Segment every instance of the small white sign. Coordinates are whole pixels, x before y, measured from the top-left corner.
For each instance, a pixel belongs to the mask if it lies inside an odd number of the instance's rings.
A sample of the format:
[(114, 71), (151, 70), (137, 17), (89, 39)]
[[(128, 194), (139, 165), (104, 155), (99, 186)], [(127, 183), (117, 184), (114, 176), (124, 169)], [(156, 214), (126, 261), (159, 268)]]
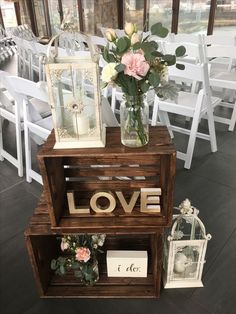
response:
[(108, 250), (107, 253), (107, 269), (108, 277), (147, 277), (147, 251), (124, 251), (112, 250)]

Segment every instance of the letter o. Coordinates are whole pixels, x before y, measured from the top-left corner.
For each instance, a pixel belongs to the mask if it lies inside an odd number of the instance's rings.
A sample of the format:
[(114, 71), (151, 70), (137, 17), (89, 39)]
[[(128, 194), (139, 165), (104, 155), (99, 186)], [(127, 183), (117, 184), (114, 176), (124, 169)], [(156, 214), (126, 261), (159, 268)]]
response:
[[(90, 205), (93, 210), (98, 213), (109, 213), (113, 211), (115, 209), (116, 205), (116, 201), (114, 196), (112, 192), (108, 191), (109, 192), (98, 192), (94, 194), (90, 200)], [(102, 206), (98, 204), (98, 199), (100, 198), (102, 197), (106, 198), (109, 202), (108, 206)]]

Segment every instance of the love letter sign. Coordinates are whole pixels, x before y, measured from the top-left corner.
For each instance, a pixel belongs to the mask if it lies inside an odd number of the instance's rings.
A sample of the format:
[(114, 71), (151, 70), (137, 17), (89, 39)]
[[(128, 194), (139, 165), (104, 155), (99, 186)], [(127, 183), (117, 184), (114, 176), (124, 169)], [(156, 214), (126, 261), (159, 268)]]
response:
[(147, 277), (147, 251), (126, 251), (108, 250), (107, 253), (107, 271), (108, 277)]
[[(129, 199), (125, 199), (122, 191), (115, 191), (115, 194), (111, 191), (103, 191), (95, 192), (91, 198), (88, 204), (83, 206), (75, 205), (74, 195), (74, 191), (67, 191), (67, 198), (69, 210), (70, 214), (90, 214), (90, 209), (92, 209), (95, 213), (100, 214), (107, 214), (112, 212), (116, 209), (118, 201), (126, 214), (130, 214), (135, 206), (138, 199), (140, 196), (140, 212), (145, 213), (160, 213), (161, 209), (160, 204), (161, 188), (141, 188), (140, 191), (134, 191)], [(107, 199), (106, 205), (99, 204), (101, 199)]]

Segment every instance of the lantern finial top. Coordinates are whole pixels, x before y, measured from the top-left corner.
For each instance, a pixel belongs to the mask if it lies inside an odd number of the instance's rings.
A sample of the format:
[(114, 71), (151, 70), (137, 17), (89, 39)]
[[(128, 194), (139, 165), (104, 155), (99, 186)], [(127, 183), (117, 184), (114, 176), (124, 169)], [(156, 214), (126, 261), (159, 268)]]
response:
[(191, 203), (189, 199), (187, 197), (184, 201), (183, 200), (179, 206), (179, 209), (182, 215), (189, 215), (195, 213), (193, 214), (198, 215), (199, 212), (195, 207), (191, 206)]

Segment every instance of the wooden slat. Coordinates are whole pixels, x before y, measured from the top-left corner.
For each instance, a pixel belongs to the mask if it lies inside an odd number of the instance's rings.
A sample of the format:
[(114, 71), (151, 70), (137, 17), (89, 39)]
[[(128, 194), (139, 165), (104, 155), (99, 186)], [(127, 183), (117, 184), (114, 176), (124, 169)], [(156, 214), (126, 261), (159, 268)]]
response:
[(137, 167), (115, 167), (107, 168), (109, 167), (101, 168), (96, 167), (84, 168), (66, 168), (65, 171), (65, 177), (91, 177), (106, 176), (110, 177), (123, 176), (129, 176), (133, 177), (138, 176), (143, 176), (147, 177), (156, 176), (160, 174), (160, 171), (157, 165), (152, 167), (141, 167), (143, 168)]
[(156, 298), (156, 294), (153, 286), (147, 285), (125, 286), (127, 285), (121, 286), (99, 286), (99, 290), (97, 285), (90, 287), (86, 287), (86, 288), (78, 286), (49, 286), (44, 296), (41, 297), (48, 298), (62, 298), (60, 297), (67, 298), (125, 298)]
[(68, 190), (83, 191), (87, 190), (88, 191), (93, 191), (100, 190), (104, 189), (109, 190), (111, 189), (115, 191), (128, 189), (132, 190), (136, 189), (135, 190), (146, 187), (147, 188), (154, 188), (158, 187), (158, 181), (156, 180), (135, 180), (137, 181), (131, 180), (119, 180), (115, 181), (109, 180), (102, 180), (98, 181), (89, 181), (83, 182), (69, 181), (66, 183), (67, 189)]
[(90, 166), (91, 165), (123, 165), (125, 166), (135, 164), (148, 166), (148, 165), (152, 166), (156, 164), (158, 168), (158, 166), (160, 161), (160, 156), (159, 156), (155, 154), (151, 154), (147, 156), (147, 154), (135, 154), (135, 157), (133, 152), (129, 154), (128, 153), (124, 154), (113, 154), (107, 155), (104, 150), (103, 154), (95, 154), (89, 155), (85, 158), (84, 154), (83, 156), (69, 157), (63, 157), (63, 164), (66, 165), (73, 166), (86, 165)]

